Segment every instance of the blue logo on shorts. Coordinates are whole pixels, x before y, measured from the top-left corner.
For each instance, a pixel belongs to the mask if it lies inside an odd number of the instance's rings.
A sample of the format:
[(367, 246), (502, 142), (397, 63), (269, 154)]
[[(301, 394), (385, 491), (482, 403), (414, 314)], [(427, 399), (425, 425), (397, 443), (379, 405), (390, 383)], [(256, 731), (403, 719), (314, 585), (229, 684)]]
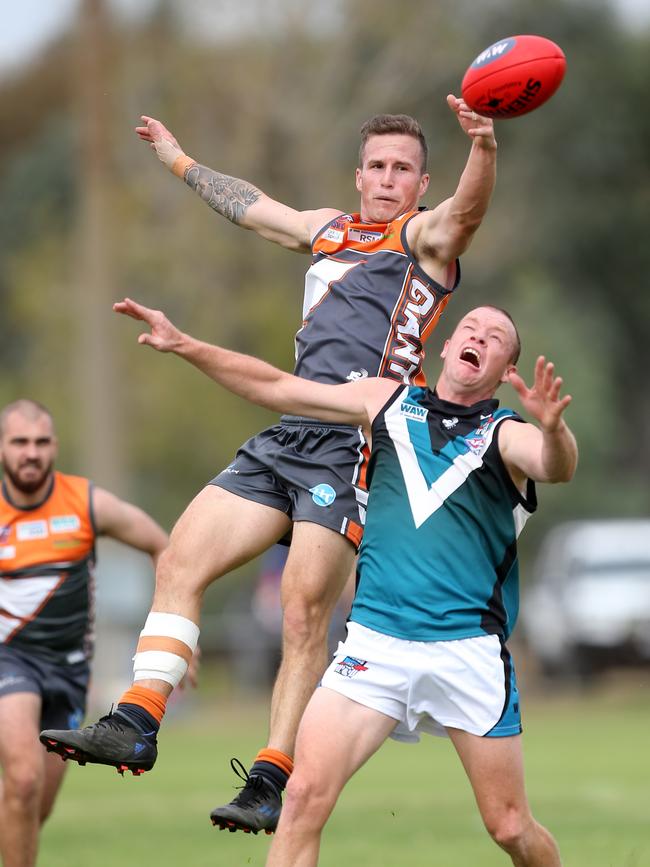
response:
[(83, 720), (84, 712), (81, 708), (71, 712), (68, 718), (68, 728), (74, 730), (79, 729)]
[(309, 490), (312, 495), (312, 498), (315, 504), (322, 507), (330, 506), (336, 498), (336, 491), (328, 484), (321, 483)]

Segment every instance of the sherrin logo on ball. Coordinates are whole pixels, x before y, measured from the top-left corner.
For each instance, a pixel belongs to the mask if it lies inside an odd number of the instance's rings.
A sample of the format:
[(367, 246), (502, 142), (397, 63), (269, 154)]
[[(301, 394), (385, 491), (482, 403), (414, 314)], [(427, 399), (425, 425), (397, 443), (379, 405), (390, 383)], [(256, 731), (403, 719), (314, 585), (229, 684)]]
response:
[(536, 109), (550, 98), (561, 84), (566, 68), (566, 58), (561, 48), (549, 39), (535, 35), (518, 35), (504, 38), (494, 43), (479, 54), (466, 71), (461, 87), (463, 98), (470, 108), (483, 116), (499, 119), (517, 117)]

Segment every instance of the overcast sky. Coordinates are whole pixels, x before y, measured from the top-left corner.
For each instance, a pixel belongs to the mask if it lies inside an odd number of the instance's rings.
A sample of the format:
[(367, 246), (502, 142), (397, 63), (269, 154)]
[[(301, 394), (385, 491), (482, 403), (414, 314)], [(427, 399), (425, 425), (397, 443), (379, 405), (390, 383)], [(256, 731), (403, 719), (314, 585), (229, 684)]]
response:
[[(30, 59), (46, 43), (68, 27), (80, 0), (20, 0), (10, 4), (10, 11), (5, 12), (0, 29), (0, 72), (8, 70)], [(650, 0), (609, 0), (613, 5), (619, 7), (622, 15), (633, 24), (650, 25)], [(112, 5), (120, 9), (123, 14), (134, 15), (146, 13), (154, 0), (111, 0)]]

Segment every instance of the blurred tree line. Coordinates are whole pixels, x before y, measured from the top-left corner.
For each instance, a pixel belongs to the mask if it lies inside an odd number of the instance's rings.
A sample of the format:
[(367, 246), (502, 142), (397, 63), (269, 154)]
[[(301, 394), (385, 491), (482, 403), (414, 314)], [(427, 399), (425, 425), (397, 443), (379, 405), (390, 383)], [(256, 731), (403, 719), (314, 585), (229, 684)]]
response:
[[(273, 416), (224, 393), (187, 365), (137, 346), (138, 325), (113, 315), (109, 304), (126, 294), (165, 311), (184, 331), (291, 368), (307, 258), (290, 254), (225, 222), (163, 168), (132, 131), (142, 113), (163, 119), (188, 153), (204, 164), (253, 182), (275, 198), (300, 209), (329, 206), (355, 210), (359, 199), (353, 184), (360, 125), (375, 112), (406, 112), (419, 118), (429, 139), (431, 183), (425, 202), (433, 206), (453, 192), (470, 147), (446, 105), (445, 95), (458, 92), (464, 69), (480, 50), (507, 34), (540, 33), (561, 44), (569, 60), (565, 83), (550, 103), (525, 118), (498, 123), (499, 179), (491, 210), (464, 261), (462, 286), (430, 343), (428, 367), (432, 379), (443, 339), (462, 312), (484, 300), (508, 308), (518, 323), (524, 344), (520, 369), (528, 379), (538, 353), (553, 359), (575, 400), (567, 415), (581, 446), (580, 470), (573, 485), (543, 491), (539, 518), (531, 523), (530, 544), (552, 523), (562, 518), (650, 512), (650, 392), (644, 381), (650, 362), (649, 324), (650, 222), (649, 114), (643, 109), (650, 72), (650, 32), (625, 28), (604, 0), (482, 0), (413, 0), (400, 4), (374, 0), (250, 0), (243, 4), (159, 1), (146, 18), (126, 24), (97, 0), (80, 0), (78, 27), (0, 85), (0, 403), (30, 395), (53, 409), (61, 439), (60, 465), (132, 497), (168, 526), (206, 481), (227, 464), (242, 440), (273, 421)], [(516, 400), (505, 388), (501, 400)]]

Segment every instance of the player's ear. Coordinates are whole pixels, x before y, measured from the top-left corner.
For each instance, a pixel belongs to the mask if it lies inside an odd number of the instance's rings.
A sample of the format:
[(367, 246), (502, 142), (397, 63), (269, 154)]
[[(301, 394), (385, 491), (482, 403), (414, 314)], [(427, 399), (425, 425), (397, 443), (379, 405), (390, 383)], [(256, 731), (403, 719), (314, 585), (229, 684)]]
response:
[(357, 191), (362, 192), (362, 171), (360, 167), (357, 167), (355, 173), (355, 182)]
[(421, 198), (426, 192), (428, 188), (430, 179), (430, 174), (426, 173), (421, 176), (420, 180), (420, 184), (418, 198)]
[(447, 355), (450, 340), (449, 342), (448, 338), (444, 343), (442, 349), (440, 353), (440, 358), (445, 359)]
[(500, 382), (504, 383), (509, 381), (511, 373), (517, 372), (517, 367), (513, 364), (508, 364), (505, 369), (500, 379)]

